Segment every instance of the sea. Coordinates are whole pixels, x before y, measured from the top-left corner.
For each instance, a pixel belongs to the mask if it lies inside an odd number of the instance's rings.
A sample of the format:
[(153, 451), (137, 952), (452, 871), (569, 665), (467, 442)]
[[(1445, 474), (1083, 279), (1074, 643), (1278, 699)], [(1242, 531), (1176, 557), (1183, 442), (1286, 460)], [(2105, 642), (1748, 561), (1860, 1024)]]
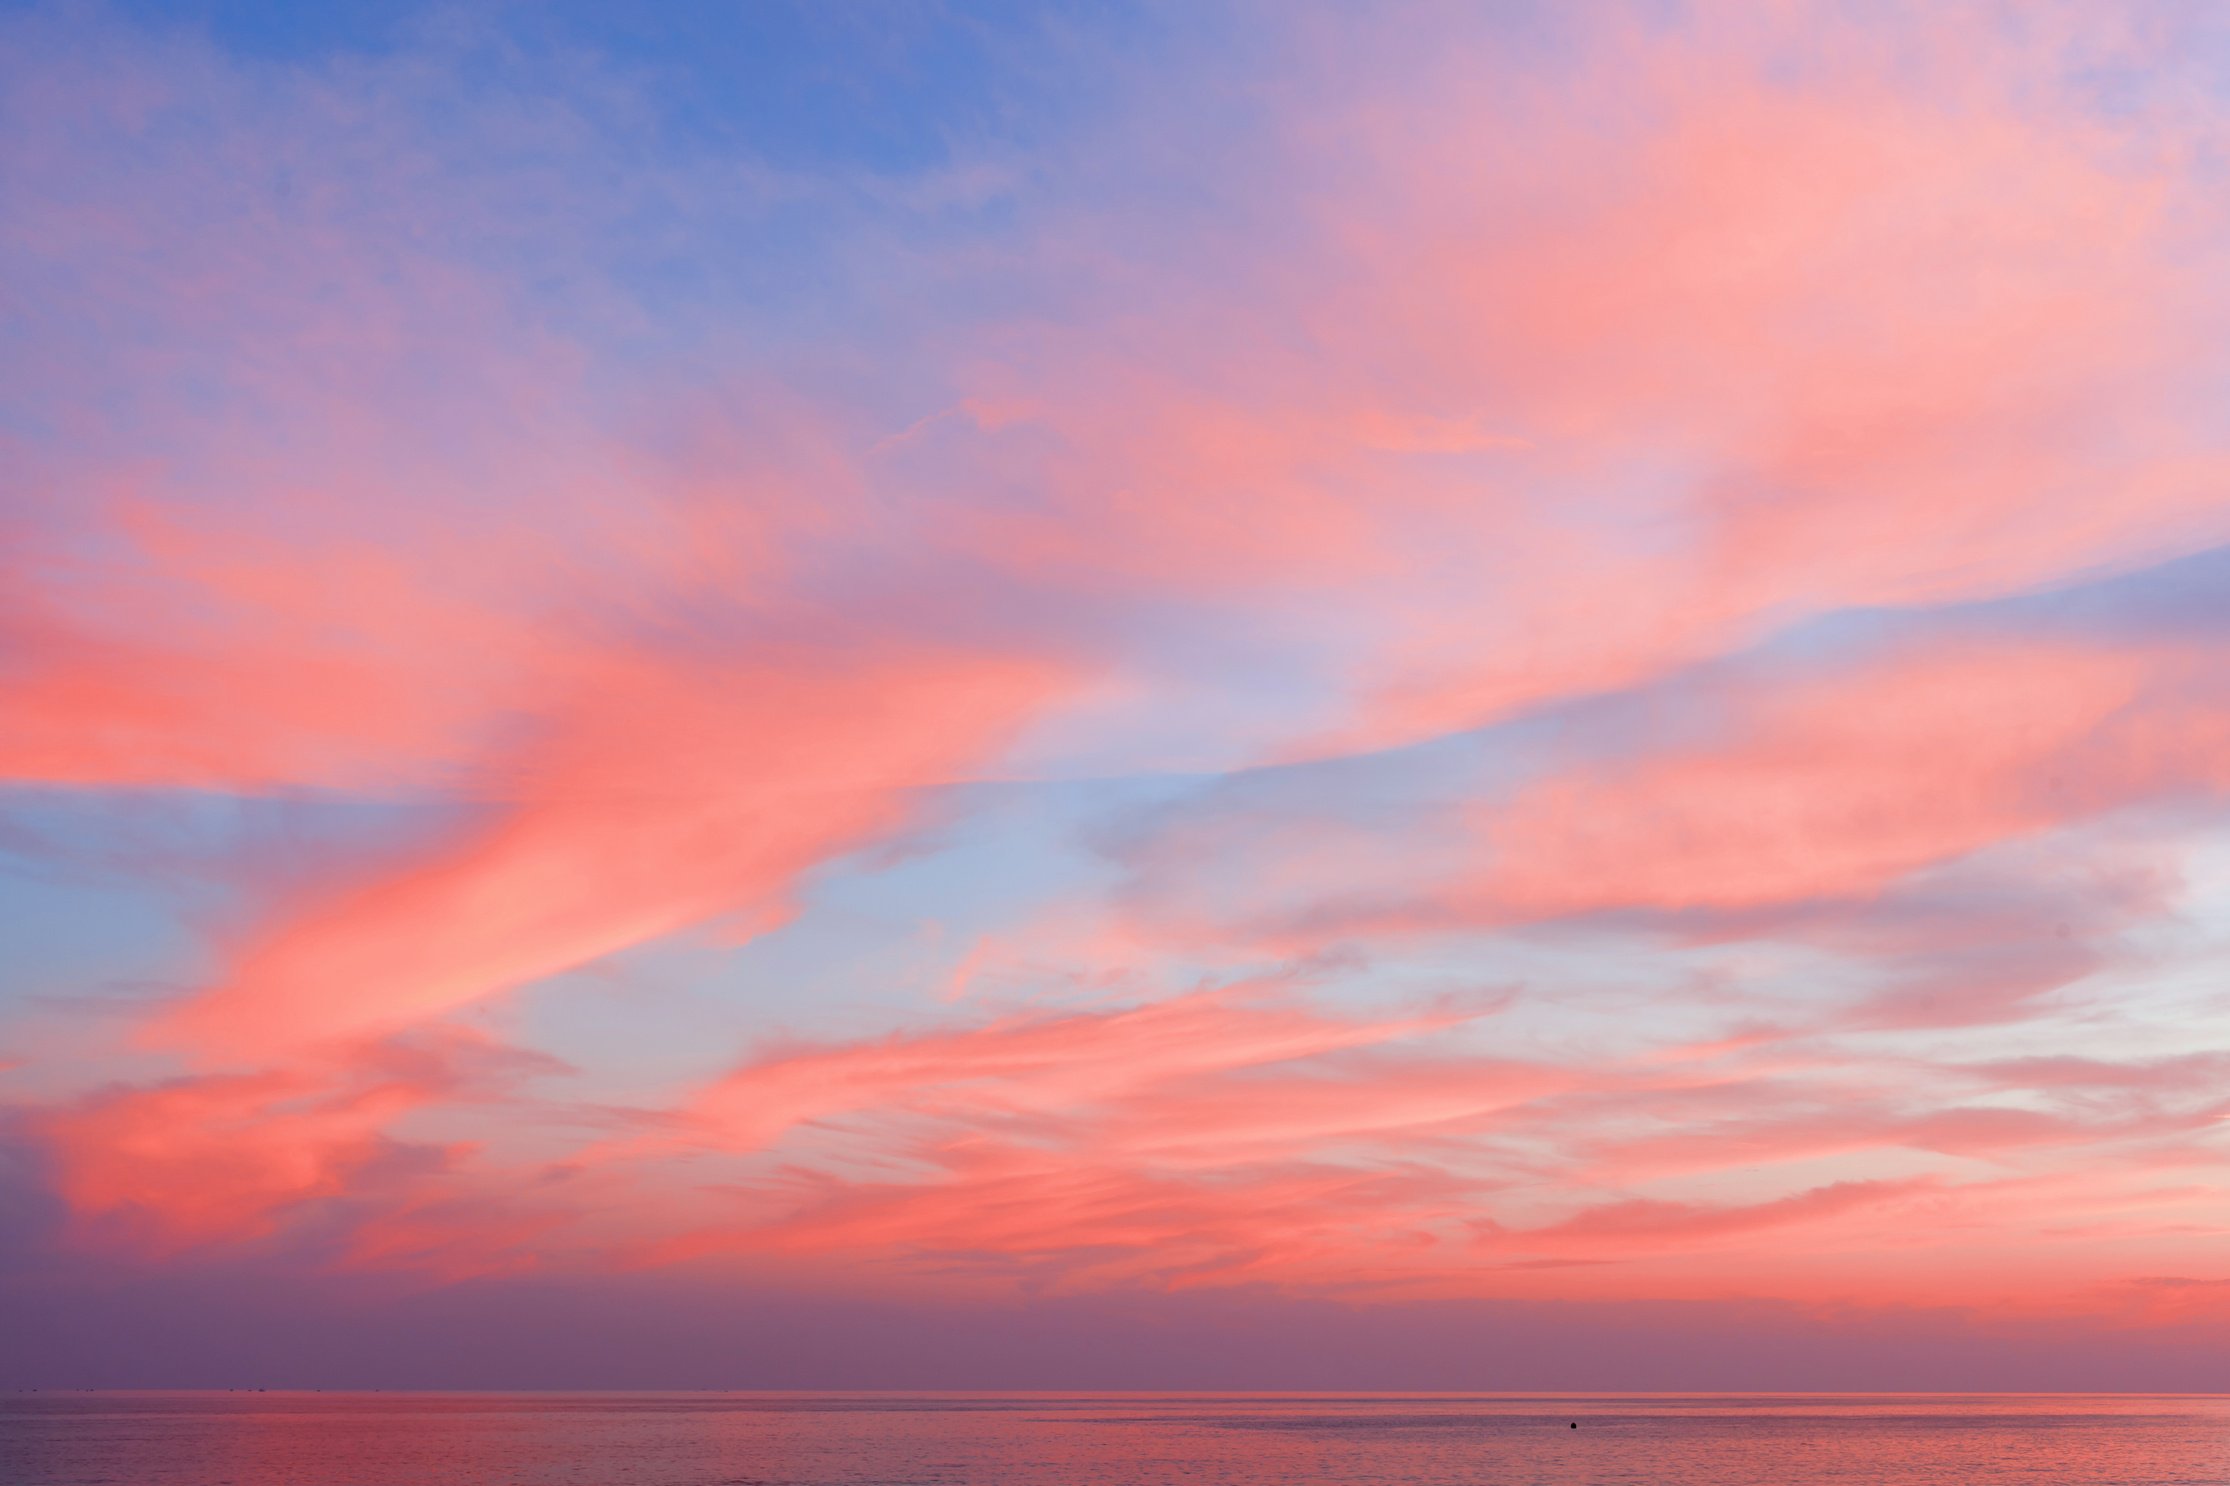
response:
[(2175, 1395), (1562, 1395), (635, 1393), (325, 1393), (257, 1392), (22, 1392), (0, 1396), (0, 1481), (7, 1486), (839, 1486), (1256, 1486), (1262, 1483), (1353, 1483), (1357, 1486), (1793, 1486), (1793, 1482), (1885, 1486), (2226, 1486), (2230, 1481), (2230, 1397)]

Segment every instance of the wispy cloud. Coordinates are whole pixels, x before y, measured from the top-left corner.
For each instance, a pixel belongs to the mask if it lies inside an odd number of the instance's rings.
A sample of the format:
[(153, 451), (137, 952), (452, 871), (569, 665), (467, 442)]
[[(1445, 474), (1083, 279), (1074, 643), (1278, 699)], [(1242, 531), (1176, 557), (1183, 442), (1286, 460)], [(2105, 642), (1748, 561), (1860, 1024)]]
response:
[[(402, 27), (386, 46), (281, 58), (91, 10), (0, 24), (0, 463), (0, 783), (43, 814), (1, 838), (42, 935), (4, 989), (1, 1077), (89, 1256), (289, 1251), (334, 1273), (864, 1275), (906, 1294), (1279, 1287), (1283, 1293), (1935, 1305), (1962, 1285), (2011, 1316), (2074, 1294), (2097, 1316), (2182, 1325), (2220, 1277), (2223, 852), (2230, 626), (2194, 601), (2230, 535), (2224, 95), (2171, 12), (1599, 5), (1521, 14), (1418, 6), (1401, 26), (1323, 6), (970, 30), (977, 88), (863, 89), (889, 129), (793, 138), (673, 51), (619, 59), (590, 32), (469, 14)], [(64, 1036), (44, 1010), (66, 987), (148, 977), (116, 942), (195, 946), (162, 992)], [(99, 881), (48, 869), (132, 800), (180, 811), (161, 849), (101, 836)], [(228, 850), (231, 808), (287, 811), (285, 852)]]

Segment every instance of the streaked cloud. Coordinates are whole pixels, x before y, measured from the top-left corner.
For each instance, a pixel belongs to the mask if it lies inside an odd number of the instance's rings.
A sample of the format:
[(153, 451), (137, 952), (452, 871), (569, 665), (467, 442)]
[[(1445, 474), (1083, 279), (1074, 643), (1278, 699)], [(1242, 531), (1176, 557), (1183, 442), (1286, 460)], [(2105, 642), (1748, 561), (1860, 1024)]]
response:
[(0, 320), (0, 810), (21, 915), (50, 923), (0, 1000), (0, 1094), (66, 1210), (59, 1246), (98, 1264), (184, 1267), (282, 1253), (335, 1286), (541, 1273), (620, 1291), (645, 1272), (912, 1298), (1269, 1291), (1305, 1302), (1757, 1303), (1881, 1317), (1915, 1306), (2170, 1329), (2213, 1314), (2230, 1199), (2222, 1171), (2230, 612), (2214, 601), (2230, 536), (2223, 35), (2176, 9), (1605, 6), (1412, 10), (1400, 27), (1331, 6), (908, 22), (897, 54), (960, 27), (972, 86), (885, 89), (855, 136), (744, 108), (703, 57), (469, 7), (297, 57), (94, 8), (0, 22)]

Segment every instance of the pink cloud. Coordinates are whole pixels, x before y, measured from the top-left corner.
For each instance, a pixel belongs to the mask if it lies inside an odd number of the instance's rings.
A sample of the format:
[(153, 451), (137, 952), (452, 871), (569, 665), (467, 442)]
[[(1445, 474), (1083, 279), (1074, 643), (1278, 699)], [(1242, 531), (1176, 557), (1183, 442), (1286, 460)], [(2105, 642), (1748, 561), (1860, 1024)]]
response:
[(548, 1058), (499, 1047), (465, 1033), (435, 1039), (359, 1046), (335, 1063), (300, 1063), (283, 1071), (190, 1076), (142, 1086), (109, 1088), (43, 1115), (41, 1122), (61, 1159), (62, 1193), (76, 1213), (113, 1231), (166, 1249), (266, 1236), (318, 1202), (408, 1189), (462, 1155), (462, 1147), (399, 1141), (385, 1133), (398, 1118), (441, 1101), (499, 1101), (520, 1078), (564, 1069)]
[[(260, 90), (190, 47), (36, 82), (0, 176), (35, 202), (6, 242), (97, 335), (40, 320), (51, 387), (16, 374), (23, 490), (0, 521), (0, 782), (78, 790), (205, 790), (424, 805), (439, 822), (380, 851), (320, 842), (284, 881), (248, 873), (212, 979), (143, 1019), (130, 1054), (177, 1065), (39, 1110), (73, 1212), (162, 1249), (325, 1233), (334, 1265), (451, 1275), (713, 1261), (946, 1284), (1268, 1284), (1328, 1293), (1936, 1297), (2009, 1251), (1997, 1296), (2176, 1274), (2221, 1231), (2208, 1053), (2102, 1052), (2059, 995), (2129, 964), (2116, 936), (2165, 922), (2179, 884), (2164, 849), (2117, 877), (2074, 836), (2221, 803), (2230, 726), (2209, 638), (2042, 636), (1914, 611), (1864, 652), (1791, 630), (1807, 618), (2022, 594), (2230, 541), (2219, 386), (2229, 296), (2210, 119), (2081, 99), (2060, 52), (2114, 47), (2070, 12), (2024, 37), (1984, 14), (1899, 28), (1803, 6), (1599, 24), (1549, 62), (1450, 12), (1408, 39), (1327, 15), (1295, 23), (1258, 126), (1235, 141), (1128, 119), (1047, 174), (1082, 181), (1167, 131), (1216, 220), (1057, 195), (938, 258), (935, 233), (861, 244), (826, 271), (937, 285), (953, 306), (833, 318), (808, 365), (769, 370), (773, 317), (692, 326), (673, 368), (636, 364), (650, 301), (542, 240), (574, 213), (628, 214), (572, 182), (488, 181), (406, 127), (409, 69)], [(980, 922), (937, 1007), (878, 963), (842, 987), (878, 1025), (765, 1050), (626, 1123), (579, 1108), (563, 1133), (457, 1066), (458, 1020), (559, 975), (715, 922), (778, 926), (827, 878), (916, 833), (961, 782), (1028, 775), (1101, 705), (1116, 772), (1316, 760), (1223, 780), (1064, 781), (1101, 854), (1005, 838), (952, 870), (955, 921), (1047, 866), (1050, 931)], [(590, 151), (583, 121), (522, 106), (471, 131)], [(781, 1020), (791, 988), (754, 986), (715, 1055)], [(172, 148), (150, 118), (197, 109), (207, 148)], [(1414, 990), (1422, 982), (1523, 986), (1488, 1006)], [(558, 308), (521, 287), (546, 277), (587, 286)], [(720, 171), (655, 186), (715, 198)], [(1382, 751), (1428, 742), (1466, 766)]]
[[(1240, 988), (1195, 993), (1122, 1011), (1014, 1018), (967, 1030), (783, 1055), (741, 1069), (693, 1101), (685, 1120), (718, 1145), (752, 1149), (798, 1124), (846, 1113), (916, 1111), (932, 1116), (959, 1113), (977, 1122), (1050, 1118), (1200, 1084), (1237, 1071), (1290, 1064), (1444, 1030), (1470, 1019), (1475, 1013), (1444, 1011), (1373, 1021), (1351, 1021), (1317, 1015)], [(1192, 1138), (1213, 1144), (1218, 1124), (1188, 1122)]]
[[(2076, 101), (2051, 55), (1972, 17), (1888, 44), (1851, 19), (1800, 8), (1773, 20), (1719, 13), (1682, 28), (1597, 24), (1581, 57), (1523, 70), (1456, 28), (1420, 56), (1401, 54), (1398, 88), (1354, 64), (1388, 42), (1343, 34), (1270, 131), (1273, 187), (1235, 201), (1281, 241), (1278, 267), (1181, 259), (1147, 227), (1124, 241), (1157, 270), (1150, 309), (1133, 312), (1136, 265), (1109, 266), (1106, 311), (1000, 339), (972, 406), (997, 408), (900, 468), (939, 487), (1022, 485), (1034, 499), (967, 512), (947, 538), (988, 561), (1052, 572), (1090, 592), (1166, 594), (1238, 608), (1320, 650), (1346, 702), (1315, 731), (1275, 742), (1284, 757), (1408, 742), (1662, 675), (1804, 617), (1845, 608), (1988, 597), (2205, 547), (2230, 535), (2216, 492), (2230, 454), (2198, 386), (2218, 363), (2226, 302), (2211, 264), (2222, 213), (2192, 165), (2204, 137), (2153, 115), (2113, 117)], [(1347, 620), (1328, 638), (1312, 622), (1330, 602)], [(1097, 257), (1053, 229), (1055, 250)]]
[(281, 1055), (329, 1039), (380, 1033), (440, 1016), (489, 995), (728, 913), (777, 908), (806, 871), (903, 825), (909, 791), (941, 784), (966, 771), (1057, 682), (1057, 673), (1039, 663), (896, 645), (857, 658), (817, 651), (700, 668), (633, 656), (584, 657), (570, 697), (542, 712), (542, 736), (485, 774), (494, 816), (429, 851), (304, 900), (243, 945), (229, 980), (176, 1010), (163, 1029), (222, 1062)]
[[(1475, 816), (1495, 860), (1475, 890), (1515, 914), (1557, 914), (1611, 906), (1733, 909), (1813, 898), (1870, 895), (1910, 872), (2061, 823), (2079, 809), (2120, 802), (2084, 789), (2083, 771), (2093, 739), (2156, 678), (2157, 659), (2100, 649), (1954, 644), (1886, 658), (1856, 673), (1811, 676), (1739, 698), (1726, 742), (1573, 769), (1522, 789), (1506, 807), (1482, 807)], [(2137, 791), (2182, 785), (2184, 778), (2114, 778), (2108, 788)], [(2076, 776), (2071, 787), (2050, 784), (2054, 768)], [(2192, 719), (2205, 733), (2222, 725), (2205, 715)]]

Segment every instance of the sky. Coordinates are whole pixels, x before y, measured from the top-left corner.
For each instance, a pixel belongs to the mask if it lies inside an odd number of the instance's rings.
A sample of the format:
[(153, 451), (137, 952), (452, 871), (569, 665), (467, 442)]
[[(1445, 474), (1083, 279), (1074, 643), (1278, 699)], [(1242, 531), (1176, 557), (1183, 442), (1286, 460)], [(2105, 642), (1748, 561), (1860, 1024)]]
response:
[(0, 11), (0, 1386), (2230, 1388), (2230, 23), (2211, 5), (1723, 3), (347, 4), (67, 0)]

